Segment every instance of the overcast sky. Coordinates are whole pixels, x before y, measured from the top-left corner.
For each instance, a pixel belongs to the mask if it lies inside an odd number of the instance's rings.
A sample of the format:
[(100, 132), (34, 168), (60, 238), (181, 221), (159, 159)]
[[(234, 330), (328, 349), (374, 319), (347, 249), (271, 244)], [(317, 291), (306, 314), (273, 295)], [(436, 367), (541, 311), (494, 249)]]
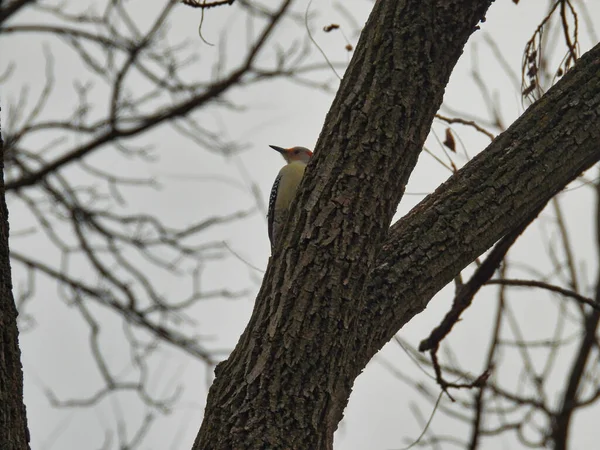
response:
[[(172, 226), (184, 226), (207, 217), (257, 208), (251, 190), (254, 182), (266, 204), (272, 182), (284, 160), (267, 145), (314, 147), (334, 93), (306, 87), (283, 80), (272, 80), (228, 94), (227, 98), (244, 107), (236, 112), (215, 108), (195, 116), (204, 126), (241, 145), (244, 150), (228, 157), (208, 150), (164, 126), (128, 143), (153, 144), (156, 161), (145, 163), (125, 159), (113, 149), (101, 150), (88, 159), (90, 164), (122, 174), (153, 177), (163, 185), (159, 191), (138, 188), (127, 190), (124, 210), (157, 214)], [(75, 308), (58, 299), (56, 286), (39, 276), (34, 298), (27, 306), (20, 339), (25, 376), (25, 392), (33, 449), (100, 449), (110, 433), (108, 448), (117, 448), (117, 425), (121, 420), (129, 437), (138, 429), (145, 411), (135, 393), (110, 395), (92, 408), (54, 409), (43, 392), (49, 388), (61, 399), (89, 397), (102, 385), (98, 371), (89, 355), (88, 328)], [(389, 365), (437, 389), (396, 343), (390, 343), (376, 356), (356, 382), (350, 402), (335, 439), (337, 450), (400, 449), (419, 436), (424, 426), (414, 415), (415, 407), (427, 421), (433, 405), (390, 371)], [(493, 4), (481, 29), (472, 36), (446, 90), (444, 105), (473, 117), (487, 117), (486, 105), (471, 76), (475, 66), (497, 96), (506, 126), (522, 113), (525, 106), (513, 82), (494, 57), (488, 42), (491, 38), (518, 77), (524, 48), (546, 11), (541, 0), (514, 2), (499, 0)], [(259, 210), (241, 221), (211, 230), (202, 237), (203, 241), (224, 240), (233, 251), (225, 260), (206, 262), (201, 280), (203, 289), (249, 290), (239, 300), (208, 299), (187, 313), (196, 323), (182, 325), (198, 334), (209, 349), (231, 350), (246, 325), (270, 253), (264, 210)], [(29, 86), (28, 101), (32, 104), (43, 88), (45, 77), (44, 47), (54, 56), (55, 85), (42, 117), (65, 116), (75, 105), (74, 82), (89, 77), (74, 53), (43, 35), (9, 35), (1, 40), (0, 74), (13, 62), (14, 74), (2, 85), (2, 129), (11, 129), (10, 105)], [(150, 385), (155, 396), (179, 395), (171, 414), (159, 416), (139, 449), (189, 449), (201, 423), (211, 373), (203, 364), (164, 344), (149, 361)], [(196, 44), (200, 59), (185, 70), (184, 77), (207, 78), (224, 47), (231, 66), (245, 54), (246, 22), (238, 5), (207, 11), (202, 35), (215, 46), (204, 44), (197, 35), (201, 12), (181, 5), (174, 10), (166, 37), (171, 43), (186, 39)], [(476, 374), (482, 370), (495, 308), (493, 288), (485, 288), (447, 340), (461, 366)], [(581, 187), (558, 196), (568, 221), (587, 296), (593, 291), (597, 262), (593, 235), (594, 199), (591, 188)], [(341, 24), (353, 46), (358, 41), (351, 21), (330, 1), (312, 5), (311, 31), (330, 60), (344, 63), (351, 57), (344, 48), (346, 42), (340, 33), (323, 34), (322, 27), (333, 22)], [(558, 303), (542, 292), (514, 296), (516, 316), (527, 324), (527, 338), (548, 338), (559, 315)], [(115, 372), (125, 377), (134, 372), (121, 321), (105, 309), (90, 307), (102, 329), (102, 348)], [(60, 253), (40, 234), (20, 236), (18, 232), (32, 227), (33, 219), (21, 203), (9, 196), (12, 248), (55, 264)], [(554, 231), (549, 211), (530, 229), (511, 252), (511, 260), (527, 262), (544, 274), (552, 269), (546, 246)], [(397, 215), (402, 216), (451, 174), (429, 154), (422, 154)], [(453, 290), (449, 286), (434, 298), (427, 309), (399, 331), (399, 336), (415, 345), (440, 321), (450, 306)], [(572, 448), (592, 449), (600, 438), (597, 420), (600, 408), (596, 406), (575, 417)], [(453, 127), (458, 137), (459, 154), (452, 157), (458, 166), (465, 163), (464, 150), (472, 157), (490, 141), (466, 128)], [(185, 297), (191, 282), (155, 273), (163, 294), (173, 298)], [(305, 38), (306, 29), (285, 20), (271, 43), (281, 45)], [(439, 413), (430, 426), (436, 433), (464, 436), (467, 429)], [(156, 14), (153, 2), (135, 1), (126, 4), (141, 27)], [(344, 1), (359, 26), (365, 22), (372, 5), (369, 0)], [(440, 145), (446, 126), (437, 122), (425, 146), (441, 159), (447, 161)], [(100, 85), (91, 90), (92, 114), (103, 115), (107, 91)], [(520, 448), (509, 433), (499, 439), (485, 441), (485, 449)], [(587, 51), (597, 38), (582, 24), (581, 53)], [(312, 77), (335, 88), (338, 82), (332, 72), (324, 69)], [(519, 362), (498, 369), (498, 375), (518, 380)], [(13, 263), (15, 291), (23, 290), (24, 267)], [(586, 1), (590, 19), (600, 20), (600, 1)], [(566, 354), (555, 375), (557, 389), (567, 367), (571, 361)], [(46, 20), (44, 15), (23, 13), (19, 21), (26, 24)], [(65, 170), (75, 183), (88, 181), (80, 171)], [(32, 149), (43, 149), (48, 136), (27, 142)], [(308, 2), (299, 0), (294, 10), (303, 14)], [(323, 57), (313, 48), (311, 60), (323, 64)], [(225, 26), (229, 33), (226, 41), (219, 38)], [(558, 60), (565, 50), (556, 43)], [(85, 269), (73, 268), (86, 278)], [(224, 180), (236, 179), (237, 187)], [(597, 177), (593, 168), (587, 178)], [(548, 394), (558, 398), (559, 390)]]

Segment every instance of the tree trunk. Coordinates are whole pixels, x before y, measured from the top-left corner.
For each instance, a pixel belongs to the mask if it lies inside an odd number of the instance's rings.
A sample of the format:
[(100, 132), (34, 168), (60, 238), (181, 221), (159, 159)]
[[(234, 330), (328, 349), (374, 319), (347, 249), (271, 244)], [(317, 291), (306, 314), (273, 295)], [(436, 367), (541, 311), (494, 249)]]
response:
[(29, 449), (29, 434), (27, 426), (25, 408), (23, 401), (23, 376), (18, 343), (17, 312), (12, 293), (11, 270), (10, 266), (8, 237), (9, 235), (8, 212), (5, 199), (4, 180), (4, 151), (3, 142), (0, 135), (0, 152), (2, 158), (0, 162), (0, 450), (22, 450)]
[(216, 379), (210, 391), (203, 424), (193, 449), (293, 448), (330, 449), (354, 380), (374, 354), (448, 282), (505, 234), (519, 226), (573, 179), (600, 159), (600, 44), (581, 58), (576, 67), (484, 151), (389, 230), (388, 225), (440, 103), (446, 82), (465, 42), (488, 6), (484, 1), (474, 9), (457, 2), (415, 2), (377, 2), (328, 118), (298, 197), (282, 241), (270, 263), (250, 322), (230, 358), (216, 368)]
[(210, 391), (204, 421), (193, 449), (330, 449), (333, 444), (333, 436), (348, 400), (354, 380), (363, 367), (356, 364), (359, 313), (364, 307), (365, 286), (406, 184), (420, 153), (434, 116), (442, 101), (445, 86), (467, 40), (487, 11), (490, 1), (455, 0), (419, 1), (380, 0), (376, 3), (327, 118), (308, 171), (319, 175), (306, 177), (292, 220), (295, 226), (285, 228), (269, 266), (250, 322), (230, 358), (217, 367), (215, 381)]

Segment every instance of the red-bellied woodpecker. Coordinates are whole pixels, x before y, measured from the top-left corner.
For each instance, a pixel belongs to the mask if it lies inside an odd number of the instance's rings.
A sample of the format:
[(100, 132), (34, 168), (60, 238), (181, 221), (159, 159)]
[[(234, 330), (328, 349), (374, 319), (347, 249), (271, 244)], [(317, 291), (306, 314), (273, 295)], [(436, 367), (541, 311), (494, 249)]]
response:
[(280, 171), (273, 185), (269, 199), (268, 216), (268, 232), (272, 250), (273, 250), (289, 212), (289, 208), (304, 174), (305, 168), (313, 153), (305, 147), (294, 147), (286, 149), (281, 147), (270, 145), (270, 147), (282, 154), (287, 163)]

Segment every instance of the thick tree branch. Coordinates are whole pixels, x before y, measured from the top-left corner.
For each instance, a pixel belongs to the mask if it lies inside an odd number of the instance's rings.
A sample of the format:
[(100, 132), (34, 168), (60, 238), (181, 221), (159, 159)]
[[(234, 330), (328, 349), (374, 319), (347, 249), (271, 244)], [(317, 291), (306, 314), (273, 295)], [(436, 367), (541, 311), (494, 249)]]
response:
[(600, 43), (580, 59), (575, 67), (487, 148), (392, 227), (367, 290), (367, 301), (360, 318), (361, 338), (358, 345), (364, 363), (416, 314), (424, 309), (433, 295), (453, 279), (462, 269), (526, 219), (530, 213), (545, 204), (569, 183), (600, 159)]

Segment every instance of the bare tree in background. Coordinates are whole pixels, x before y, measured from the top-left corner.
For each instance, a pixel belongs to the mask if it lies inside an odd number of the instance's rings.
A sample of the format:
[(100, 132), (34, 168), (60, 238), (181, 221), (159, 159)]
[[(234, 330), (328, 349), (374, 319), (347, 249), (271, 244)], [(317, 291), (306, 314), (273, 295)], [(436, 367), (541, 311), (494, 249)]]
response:
[[(175, 0), (146, 5), (119, 2), (61, 3), (14, 1), (3, 4), (0, 14), (3, 45), (8, 46), (23, 38), (36, 40), (43, 49), (45, 61), (44, 87), (32, 101), (34, 86), (26, 86), (4, 98), (5, 190), (14, 218), (17, 211), (25, 228), (13, 223), (11, 257), (15, 277), (15, 294), (22, 330), (35, 329), (36, 318), (27, 313), (31, 301), (64, 302), (75, 314), (69, 320), (82, 320), (88, 330), (89, 349), (101, 381), (86, 398), (63, 398), (41, 380), (49, 401), (58, 408), (92, 408), (107, 397), (124, 392), (135, 392), (148, 413), (138, 430), (107, 430), (106, 446), (114, 445), (115, 434), (121, 449), (139, 446), (157, 413), (169, 411), (180, 399), (176, 385), (167, 387), (165, 395), (149, 385), (162, 359), (156, 350), (171, 345), (206, 365), (210, 373), (224, 352), (207, 346), (191, 310), (201, 301), (247, 296), (249, 288), (204, 288), (203, 271), (213, 262), (233, 257), (225, 242), (208, 236), (214, 229), (264, 213), (262, 194), (248, 175), (223, 181), (252, 194), (246, 208), (215, 216), (200, 206), (195, 212), (197, 222), (176, 226), (171, 218), (130, 205), (131, 193), (145, 189), (149, 198), (159, 193), (166, 180), (144, 174), (157, 158), (177, 157), (175, 150), (156, 143), (156, 137), (183, 136), (193, 148), (231, 158), (248, 147), (248, 143), (231, 140), (215, 116), (244, 108), (229, 93), (279, 78), (311, 88), (329, 89), (326, 81), (312, 82), (312, 74), (322, 72), (321, 80), (333, 79), (327, 64), (309, 61), (309, 37), (284, 45), (273, 42), (273, 34), (282, 21), (303, 30), (303, 17), (286, 2), (275, 9), (250, 2), (237, 2), (238, 18), (245, 20), (246, 40), (233, 45), (246, 49), (241, 60), (229, 61), (227, 35), (234, 30), (223, 30), (210, 67), (199, 52), (213, 44), (201, 42), (196, 30), (189, 30), (187, 41), (171, 42), (169, 32), (176, 8), (193, 11)], [(107, 316), (123, 323), (122, 346), (128, 346), (133, 368), (125, 376), (104, 347)], [(85, 78), (76, 78), (65, 96), (61, 82), (68, 77), (73, 59), (83, 66)], [(177, 299), (166, 287), (176, 285), (188, 286), (188, 294)], [(9, 62), (1, 76), (3, 83), (14, 80), (15, 67)], [(31, 250), (30, 242), (37, 242), (43, 252)], [(192, 12), (198, 23), (201, 19), (200, 10)], [(145, 8), (143, 18), (134, 11)]]
[[(551, 10), (525, 51), (522, 94), (539, 101), (503, 135), (505, 120), (481, 77), (474, 78), (491, 108), (489, 118), (437, 116), (442, 121), (470, 126), (494, 139), (490, 147), (388, 231), (388, 226), (442, 98), (443, 89), (464, 44), (489, 6), (487, 1), (408, 6), (400, 13), (391, 2), (379, 1), (327, 121), (317, 149), (317, 158), (305, 186), (295, 228), (288, 227), (288, 249), (278, 249), (269, 267), (252, 320), (232, 356), (219, 367), (196, 448), (329, 448), (354, 380), (372, 356), (450, 280), (457, 281), (456, 302), (444, 321), (421, 345), (431, 356), (426, 359), (396, 338), (421, 364), (432, 365), (433, 387), (426, 387), (394, 366), (390, 367), (437, 405), (437, 411), (468, 426), (467, 437), (438, 435), (430, 431), (417, 443), (434, 448), (476, 448), (504, 433), (515, 433), (524, 446), (566, 448), (572, 415), (597, 401), (598, 301), (581, 280), (559, 200), (551, 200), (561, 248), (549, 244), (549, 256), (556, 259), (554, 272), (527, 279), (512, 274), (536, 272), (513, 267), (505, 255), (554, 194), (598, 160), (598, 120), (599, 50), (595, 48), (578, 64), (576, 7), (569, 1), (551, 1)], [(167, 45), (162, 33), (175, 3), (168, 3), (144, 33), (122, 3), (109, 3), (103, 12), (72, 13), (68, 8), (40, 6), (32, 2), (15, 1), (2, 8), (3, 33), (45, 33), (73, 49), (107, 91), (106, 117), (96, 117), (88, 100), (93, 84), (83, 81), (76, 86), (80, 102), (72, 116), (44, 119), (44, 108), (53, 88), (52, 55), (48, 53), (47, 85), (33, 107), (24, 100), (8, 112), (13, 119), (6, 135), (6, 195), (25, 206), (60, 255), (59, 265), (13, 248), (12, 259), (28, 273), (26, 288), (18, 290), (17, 304), (24, 313), (40, 276), (56, 281), (63, 298), (78, 310), (90, 329), (90, 348), (105, 383), (91, 398), (64, 401), (51, 397), (57, 406), (90, 406), (116, 391), (133, 390), (148, 407), (147, 419), (131, 440), (119, 436), (121, 447), (134, 448), (141, 442), (157, 410), (167, 410), (170, 400), (158, 399), (147, 387), (149, 359), (157, 345), (172, 344), (211, 366), (219, 360), (194, 334), (184, 334), (188, 308), (208, 296), (237, 296), (241, 292), (192, 290), (187, 298), (173, 300), (147, 275), (157, 268), (181, 276), (197, 277), (205, 263), (228, 254), (222, 243), (202, 240), (202, 233), (211, 227), (244, 218), (261, 207), (259, 197), (248, 208), (177, 229), (160, 217), (119, 212), (129, 186), (152, 186), (157, 180), (127, 177), (91, 163), (93, 153), (113, 151), (127, 158), (152, 158), (152, 149), (129, 142), (165, 124), (207, 149), (228, 154), (240, 149), (239, 143), (227, 142), (218, 129), (206, 129), (198, 113), (236, 106), (226, 94), (230, 89), (281, 76), (308, 86), (321, 86), (304, 75), (324, 67), (308, 63), (307, 43), (275, 53), (275, 67), (258, 55), (269, 50), (268, 39), (286, 15), (301, 25), (302, 19), (285, 0), (273, 11), (242, 0), (237, 3), (259, 27), (244, 61), (230, 69), (219, 59), (209, 80), (182, 77), (191, 47)], [(489, 353), (480, 373), (472, 374), (449, 356), (436, 355), (441, 343), (480, 288), (487, 284), (500, 284)], [(549, 338), (535, 343), (524, 338), (523, 325), (510, 307), (511, 286), (545, 289), (559, 296), (560, 321)], [(138, 372), (137, 382), (122, 382), (97, 344), (102, 325), (94, 315), (94, 303), (123, 319)], [(559, 403), (546, 390), (558, 357), (574, 348), (576, 355), (562, 384)], [(565, 59), (553, 67), (542, 47), (546, 34), (556, 28), (564, 37)], [(522, 382), (506, 386), (502, 369), (514, 352), (522, 359)], [(54, 18), (60, 25), (8, 23), (30, 9)], [(493, 251), (474, 265), (467, 281), (459, 273), (497, 241)], [(95, 271), (97, 283), (78, 275), (81, 263)], [(142, 96), (128, 85), (142, 79), (151, 86)], [(457, 148), (451, 129), (444, 143), (451, 152)], [(33, 230), (11, 230), (18, 238), (29, 239)], [(432, 10), (438, 11), (429, 34), (424, 31)], [(51, 144), (41, 150), (35, 139), (41, 135)], [(566, 73), (556, 90), (544, 92)], [(542, 363), (532, 356), (540, 350), (546, 355)], [(402, 40), (405, 49), (392, 46)]]

